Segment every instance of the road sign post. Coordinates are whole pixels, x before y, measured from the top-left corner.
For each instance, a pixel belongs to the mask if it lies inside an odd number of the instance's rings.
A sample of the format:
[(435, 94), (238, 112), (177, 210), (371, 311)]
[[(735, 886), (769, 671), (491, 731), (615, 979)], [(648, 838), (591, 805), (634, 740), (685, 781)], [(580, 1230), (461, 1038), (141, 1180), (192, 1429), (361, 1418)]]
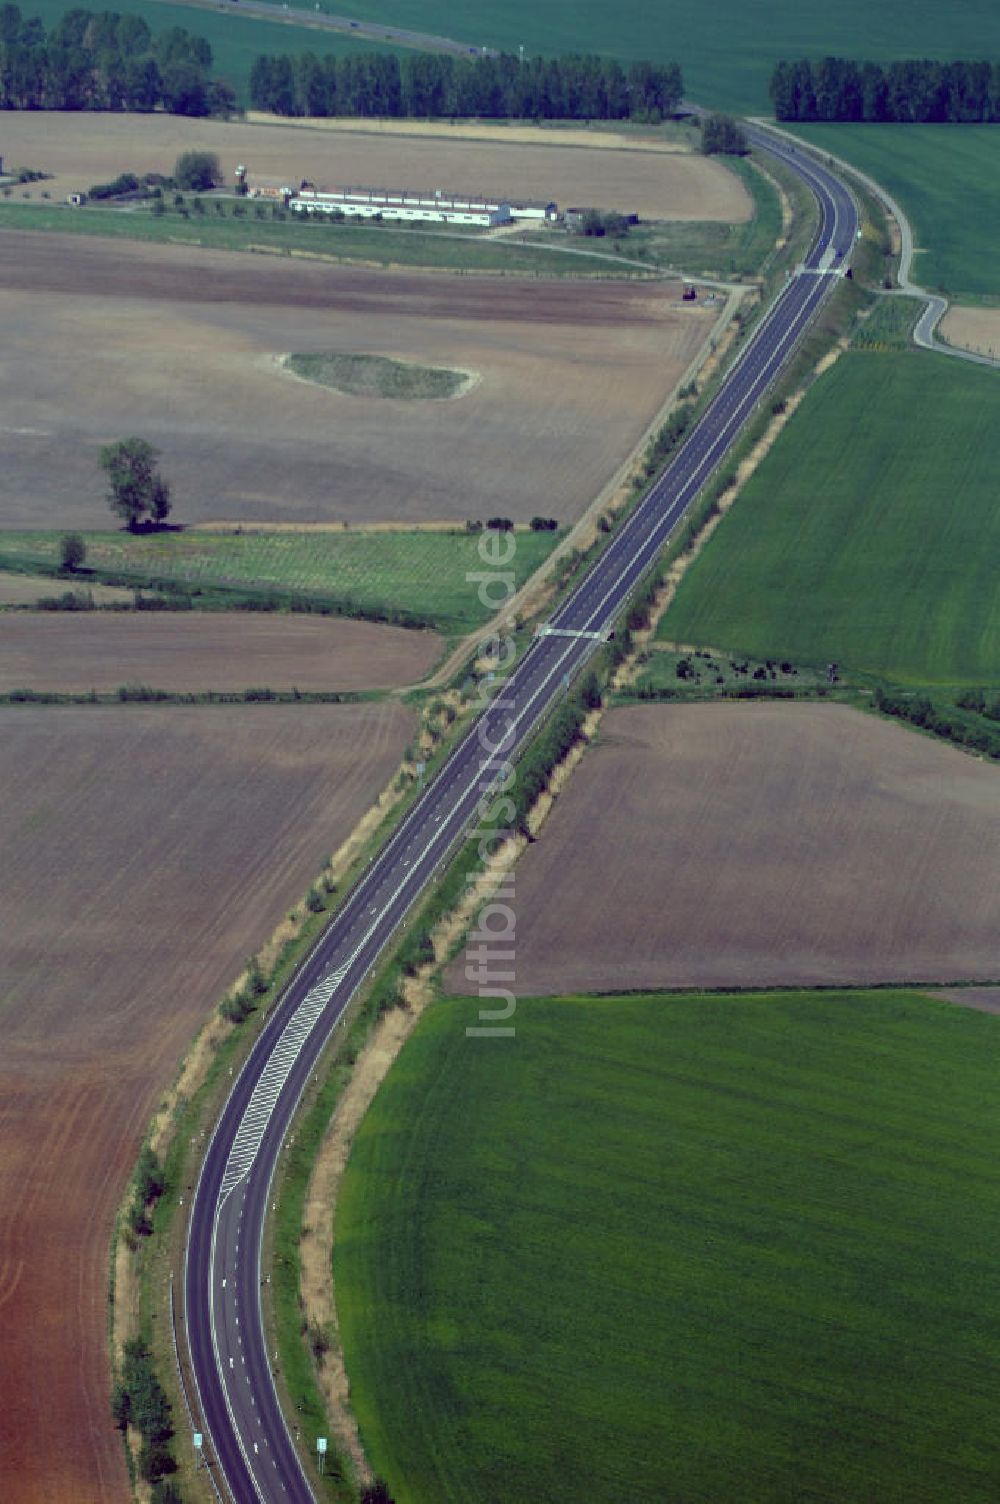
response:
[(317, 1446), (319, 1472), (322, 1476), (324, 1472), (325, 1457), (327, 1450), (327, 1437), (317, 1437), (316, 1448)]

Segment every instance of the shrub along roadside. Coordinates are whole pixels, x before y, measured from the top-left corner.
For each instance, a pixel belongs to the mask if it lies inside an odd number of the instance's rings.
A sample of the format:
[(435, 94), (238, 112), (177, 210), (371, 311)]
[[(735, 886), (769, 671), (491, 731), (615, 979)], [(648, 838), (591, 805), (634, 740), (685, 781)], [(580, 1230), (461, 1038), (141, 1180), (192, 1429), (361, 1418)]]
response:
[(117, 1427), (124, 1432), (128, 1428), (133, 1428), (141, 1439), (138, 1467), (139, 1474), (146, 1483), (153, 1484), (175, 1472), (177, 1467), (171, 1444), (174, 1435), (173, 1416), (168, 1398), (156, 1374), (150, 1349), (142, 1338), (134, 1338), (125, 1342), (122, 1362), (112, 1396), (112, 1416)]
[(1000, 708), (1000, 697), (991, 705), (987, 705), (984, 692), (964, 692), (956, 703), (941, 707), (925, 695), (908, 693), (881, 685), (876, 688), (873, 701), (875, 708), (885, 715), (905, 721), (913, 726), (995, 760), (1000, 760), (1000, 728), (991, 712), (993, 708)]

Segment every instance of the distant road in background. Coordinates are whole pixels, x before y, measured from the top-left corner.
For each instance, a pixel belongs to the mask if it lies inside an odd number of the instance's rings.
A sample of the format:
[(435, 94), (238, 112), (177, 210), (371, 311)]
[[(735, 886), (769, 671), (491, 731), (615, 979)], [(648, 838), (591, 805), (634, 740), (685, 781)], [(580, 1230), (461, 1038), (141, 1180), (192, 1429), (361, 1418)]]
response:
[(362, 40), (417, 50), (464, 56), (498, 56), (494, 49), (482, 48), (450, 38), (327, 13), (315, 5), (308, 7), (254, 0), (168, 0), (172, 4), (182, 4), (220, 14), (247, 15), (270, 22), (343, 34)]

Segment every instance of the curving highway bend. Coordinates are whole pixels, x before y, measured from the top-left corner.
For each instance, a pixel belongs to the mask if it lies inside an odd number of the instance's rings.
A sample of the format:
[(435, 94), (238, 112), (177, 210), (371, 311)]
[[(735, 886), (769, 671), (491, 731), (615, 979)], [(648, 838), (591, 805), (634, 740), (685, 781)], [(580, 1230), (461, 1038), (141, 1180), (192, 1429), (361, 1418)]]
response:
[(277, 1004), (232, 1088), (207, 1150), (191, 1207), (184, 1270), (184, 1323), (206, 1453), (218, 1490), (240, 1504), (289, 1500), (307, 1504), (314, 1498), (277, 1398), (261, 1312), (262, 1240), (272, 1178), (295, 1107), (328, 1039), (379, 955), (454, 847), (477, 822), (477, 806), (497, 780), (499, 761), (516, 757), (540, 721), (610, 633), (623, 604), (714, 470), (721, 463), (847, 265), (859, 226), (856, 206), (847, 188), (826, 168), (757, 126), (747, 130), (753, 145), (780, 159), (807, 183), (820, 203), (821, 227), (808, 255), (758, 324), (714, 398), (661, 478), (615, 535), (600, 558), (531, 644), (513, 671), (347, 897), (322, 939)]

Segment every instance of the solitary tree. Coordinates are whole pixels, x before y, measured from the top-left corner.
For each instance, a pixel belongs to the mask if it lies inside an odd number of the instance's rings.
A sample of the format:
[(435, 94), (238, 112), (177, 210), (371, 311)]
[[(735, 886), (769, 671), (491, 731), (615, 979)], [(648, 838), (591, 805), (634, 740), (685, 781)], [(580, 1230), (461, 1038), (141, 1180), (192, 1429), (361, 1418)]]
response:
[(130, 531), (137, 531), (141, 522), (147, 517), (156, 525), (163, 524), (171, 509), (170, 490), (166, 481), (160, 476), (156, 464), (160, 451), (143, 439), (132, 437), (101, 448), (100, 463), (109, 476), (110, 487), (108, 499), (110, 508), (124, 519)]
[(393, 1498), (386, 1483), (382, 1479), (377, 1479), (363, 1490), (362, 1497), (362, 1504), (393, 1504)]
[(703, 121), (702, 131), (701, 150), (705, 155), (718, 154), (746, 155), (749, 148), (745, 133), (731, 117), (717, 114), (708, 117)]
[(60, 541), (60, 566), (65, 571), (71, 573), (82, 567), (86, 557), (86, 546), (82, 537), (77, 533), (63, 535)]
[(218, 155), (213, 152), (202, 150), (190, 150), (181, 154), (175, 163), (174, 176), (178, 188), (196, 193), (210, 190), (222, 184), (223, 176)]

